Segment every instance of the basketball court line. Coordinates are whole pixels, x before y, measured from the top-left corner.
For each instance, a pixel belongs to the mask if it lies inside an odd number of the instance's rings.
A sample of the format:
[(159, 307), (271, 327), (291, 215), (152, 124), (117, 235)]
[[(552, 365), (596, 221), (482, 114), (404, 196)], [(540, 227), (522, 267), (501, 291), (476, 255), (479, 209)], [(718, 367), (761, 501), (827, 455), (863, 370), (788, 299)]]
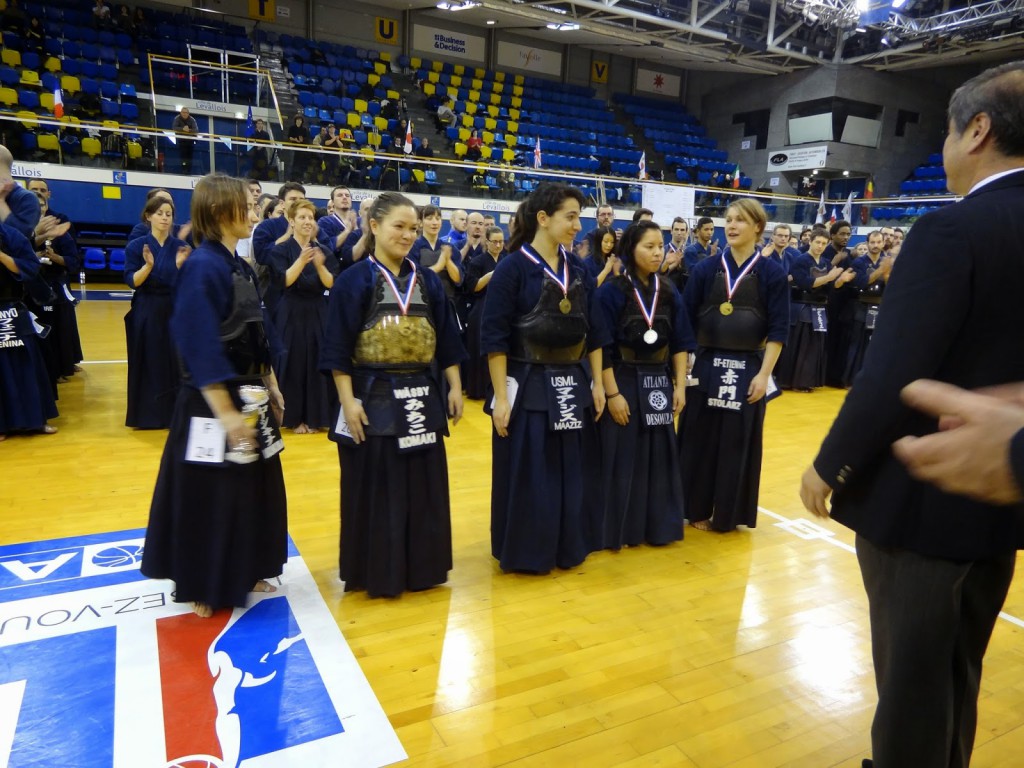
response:
[[(806, 540), (816, 539), (832, 545), (851, 553), (856, 553), (855, 547), (837, 539), (834, 533), (805, 518), (799, 518), (791, 519), (759, 506), (758, 511), (778, 521), (777, 527), (795, 535), (800, 538)], [(1024, 628), (1024, 620), (1002, 611), (999, 614), (999, 618), (1017, 626)]]
[(119, 360), (83, 360), (78, 364), (85, 365), (91, 365), (114, 364), (127, 364), (127, 359), (121, 359)]

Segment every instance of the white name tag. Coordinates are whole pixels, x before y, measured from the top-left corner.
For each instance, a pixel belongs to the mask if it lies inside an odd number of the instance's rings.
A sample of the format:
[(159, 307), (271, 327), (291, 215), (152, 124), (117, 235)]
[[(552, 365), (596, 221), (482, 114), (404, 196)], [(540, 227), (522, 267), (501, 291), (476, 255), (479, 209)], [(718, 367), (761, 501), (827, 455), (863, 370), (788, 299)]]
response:
[(769, 377), (766, 387), (766, 398), (769, 398), (775, 394), (779, 391), (773, 375)]
[(218, 464), (224, 461), (226, 442), (226, 434), (218, 419), (213, 418), (197, 417), (191, 417), (189, 433), (184, 461), (202, 463), (213, 463)]
[(75, 298), (71, 292), (67, 284), (63, 284), (62, 287), (63, 291), (69, 302), (74, 302)]

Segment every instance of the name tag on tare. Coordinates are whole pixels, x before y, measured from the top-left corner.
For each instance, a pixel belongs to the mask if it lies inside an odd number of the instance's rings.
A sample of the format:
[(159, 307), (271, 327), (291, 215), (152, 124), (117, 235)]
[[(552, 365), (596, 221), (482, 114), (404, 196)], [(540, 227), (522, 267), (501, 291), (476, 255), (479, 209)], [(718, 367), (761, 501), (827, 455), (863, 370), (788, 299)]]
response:
[[(339, 409), (339, 413), (335, 428), (335, 432), (340, 436), (353, 440), (354, 438), (349, 425), (346, 419), (343, 407)], [(362, 401), (356, 398), (356, 402), (360, 405), (362, 405)]]
[(213, 463), (218, 464), (224, 461), (226, 441), (226, 434), (218, 419), (213, 418), (199, 417), (191, 417), (189, 432), (184, 461), (200, 463)]
[[(510, 409), (514, 407), (518, 393), (519, 383), (513, 376), (506, 376), (506, 385), (507, 397)], [(490, 406), (493, 411), (496, 403), (496, 396), (492, 396)]]

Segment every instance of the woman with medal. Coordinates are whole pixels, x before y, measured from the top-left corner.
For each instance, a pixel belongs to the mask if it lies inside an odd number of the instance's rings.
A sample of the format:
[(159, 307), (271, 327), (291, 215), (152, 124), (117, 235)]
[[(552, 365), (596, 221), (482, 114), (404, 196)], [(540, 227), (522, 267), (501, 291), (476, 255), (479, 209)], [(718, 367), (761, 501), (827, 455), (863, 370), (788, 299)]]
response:
[(594, 282), (587, 268), (568, 250), (580, 228), (580, 210), (585, 198), (578, 189), (559, 183), (542, 183), (517, 210), (508, 255), (497, 265), (490, 281), (483, 313), (481, 350), (487, 355), (494, 396), (488, 405), (493, 421), (492, 445), (491, 552), (505, 572), (548, 573), (553, 567), (573, 568), (603, 544), (596, 420), (605, 408), (603, 379), (590, 373), (602, 369), (602, 347), (609, 341), (590, 305)]
[(826, 373), (826, 346), (828, 331), (827, 303), (831, 287), (850, 279), (842, 267), (832, 265), (824, 255), (829, 239), (825, 230), (817, 229), (812, 233), (809, 249), (793, 261), (791, 268), (792, 303), (790, 310), (790, 338), (777, 366), (777, 377), (780, 388), (806, 392), (824, 386)]
[(624, 272), (610, 279), (595, 292), (595, 303), (614, 339), (605, 347), (603, 376), (608, 414), (601, 422), (602, 473), (604, 508), (604, 546), (614, 550), (643, 543), (662, 545), (682, 539), (684, 517), (682, 483), (679, 473), (674, 418), (684, 407), (689, 353), (697, 345), (680, 295), (668, 279), (658, 275), (664, 259), (662, 230), (652, 221), (642, 221), (627, 228), (618, 246)]
[(292, 236), (271, 250), (268, 265), (280, 298), (273, 312), (273, 323), (287, 352), (278, 370), (281, 389), (289, 408), (285, 414), (282, 426), (291, 429), (297, 434), (315, 433), (330, 426), (333, 407), (332, 386), (319, 369), (320, 348), (327, 311), (327, 295), (342, 268), (334, 253), (323, 247), (315, 240), (315, 205), (308, 200), (300, 199), (288, 203), (287, 214)]
[(171, 424), (180, 377), (178, 355), (171, 338), (169, 323), (173, 307), (173, 295), (181, 267), (188, 257), (191, 250), (184, 241), (172, 236), (175, 207), (169, 197), (158, 194), (151, 197), (143, 209), (142, 221), (149, 226), (147, 233), (129, 242), (125, 250), (124, 282), (134, 290), (130, 309), (124, 318), (126, 332), (128, 365), (126, 426), (141, 429), (165, 429)]
[(472, 306), (468, 317), (466, 337), (469, 356), (465, 366), (466, 372), (466, 394), (469, 399), (478, 400), (484, 399), (490, 386), (490, 381), (487, 357), (481, 350), (481, 328), (487, 288), (498, 263), (505, 255), (505, 234), (499, 226), (492, 226), (485, 231), (485, 252), (473, 259), (466, 269), (466, 276), (464, 285), (466, 293), (473, 297)]
[(199, 617), (210, 617), (215, 610), (245, 605), (248, 593), (276, 591), (265, 579), (279, 576), (287, 559), (287, 503), (279, 453), (283, 448), (277, 424), (285, 406), (272, 369), (255, 274), (234, 252), (238, 240), (248, 237), (256, 218), (244, 180), (208, 174), (195, 184), (191, 208), (196, 247), (180, 270), (170, 323), (171, 335), (180, 355), (183, 377), (151, 504), (141, 571), (148, 577), (175, 581), (174, 601), (190, 603)]
[(761, 467), (763, 422), (772, 371), (787, 337), (789, 325), (788, 285), (784, 270), (770, 259), (759, 259), (758, 247), (768, 219), (762, 206), (752, 199), (738, 199), (727, 207), (725, 221), (727, 248), (720, 256), (701, 260), (692, 270), (682, 299), (697, 337), (698, 350), (692, 373), (697, 380), (679, 423), (680, 464), (688, 519), (697, 529), (727, 532), (739, 525), (755, 527)]
[[(423, 590), (445, 582), (452, 565), (450, 508), (446, 452), (447, 416), (457, 423), (464, 410), (459, 366), (465, 355), (451, 305), (435, 272), (420, 268), (407, 255), (417, 236), (417, 211), (412, 201), (397, 192), (383, 192), (367, 211), (372, 258), (360, 260), (341, 275), (331, 291), (320, 368), (332, 374), (342, 408), (330, 438), (338, 443), (341, 482), (340, 501), (341, 518), (340, 573), (346, 591), (365, 590), (369, 596), (396, 596), (407, 590)], [(435, 371), (442, 371), (448, 387), (445, 396)]]

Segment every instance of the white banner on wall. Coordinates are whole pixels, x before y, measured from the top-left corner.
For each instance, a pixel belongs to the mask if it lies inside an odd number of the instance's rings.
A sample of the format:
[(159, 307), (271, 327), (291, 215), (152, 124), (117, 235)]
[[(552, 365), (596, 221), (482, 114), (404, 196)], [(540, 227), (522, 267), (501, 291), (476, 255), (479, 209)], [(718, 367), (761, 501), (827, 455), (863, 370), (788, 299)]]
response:
[(511, 68), (560, 77), (562, 69), (562, 56), (559, 52), (508, 42), (499, 41), (497, 49), (497, 68)]
[(481, 62), (486, 59), (486, 46), (484, 37), (445, 30), (416, 24), (413, 28), (413, 48), (418, 51), (435, 55), (465, 59)]
[(638, 68), (637, 72), (636, 89), (639, 91), (675, 97), (679, 97), (681, 86), (681, 76), (643, 68)]
[(817, 169), (826, 167), (828, 149), (827, 145), (808, 147), (794, 147), (777, 150), (770, 150), (768, 154), (768, 163), (767, 170), (771, 172), (788, 170), (792, 171)]
[(642, 188), (642, 205), (654, 212), (654, 220), (661, 228), (666, 230), (670, 229), (674, 218), (680, 216), (691, 220), (695, 214), (695, 191), (693, 187), (686, 187), (653, 183), (643, 183)]

